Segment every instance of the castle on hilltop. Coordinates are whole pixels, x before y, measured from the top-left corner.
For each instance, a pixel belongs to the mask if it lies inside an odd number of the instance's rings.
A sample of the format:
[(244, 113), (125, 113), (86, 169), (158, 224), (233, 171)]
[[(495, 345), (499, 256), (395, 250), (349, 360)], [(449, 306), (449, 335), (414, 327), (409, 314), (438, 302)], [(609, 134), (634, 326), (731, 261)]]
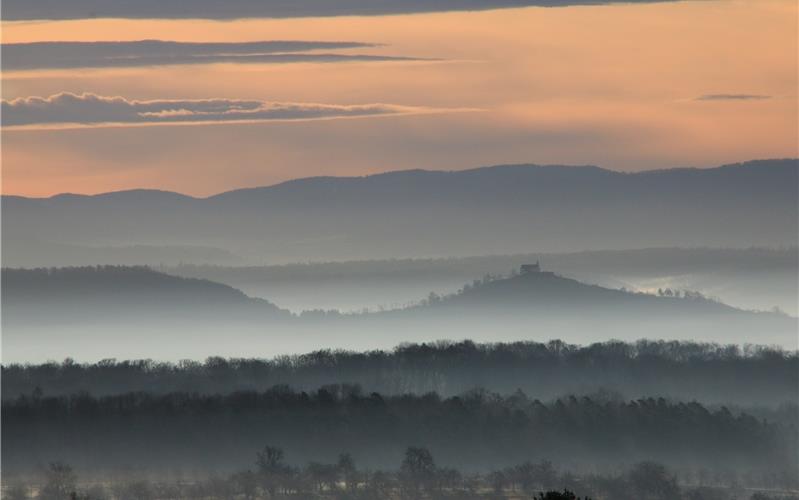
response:
[(540, 261), (539, 263), (538, 259), (535, 264), (525, 264), (521, 265), (520, 270), (520, 274), (525, 275), (523, 274), (540, 273), (541, 271)]

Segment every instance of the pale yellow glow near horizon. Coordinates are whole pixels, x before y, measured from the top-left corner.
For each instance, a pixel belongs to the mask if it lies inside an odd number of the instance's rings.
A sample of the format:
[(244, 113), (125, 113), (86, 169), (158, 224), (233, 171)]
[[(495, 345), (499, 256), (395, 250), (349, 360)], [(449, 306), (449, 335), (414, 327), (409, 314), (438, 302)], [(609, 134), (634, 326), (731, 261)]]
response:
[[(157, 39), (186, 41), (341, 40), (386, 44), (343, 52), (440, 58), (439, 62), (413, 62), (176, 66), (128, 69), (7, 72), (2, 77), (4, 99), (70, 91), (122, 96), (132, 99), (199, 99), (213, 97), (338, 104), (388, 103), (397, 105), (484, 110), (477, 113), (328, 121), (324, 123), (93, 128), (65, 131), (3, 131), (3, 192), (41, 196), (66, 191), (87, 193), (140, 187), (170, 189), (201, 196), (238, 187), (268, 184), (305, 175), (357, 175), (401, 168), (463, 168), (510, 162), (594, 164), (623, 171), (678, 166), (709, 166), (755, 158), (799, 156), (797, 141), (797, 4), (794, 0), (708, 1), (654, 4), (522, 9), (390, 16), (224, 21), (85, 20), (81, 21), (2, 23), (3, 44), (49, 40), (76, 41)], [(700, 101), (697, 97), (709, 94), (754, 94), (769, 99)]]

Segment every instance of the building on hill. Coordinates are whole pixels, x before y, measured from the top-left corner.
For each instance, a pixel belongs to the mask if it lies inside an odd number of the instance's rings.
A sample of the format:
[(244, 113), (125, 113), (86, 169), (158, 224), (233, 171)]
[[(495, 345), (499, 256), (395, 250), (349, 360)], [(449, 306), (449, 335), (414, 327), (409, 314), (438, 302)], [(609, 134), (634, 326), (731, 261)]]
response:
[(540, 262), (537, 260), (535, 264), (525, 264), (521, 265), (520, 270), (520, 274), (540, 273), (541, 271)]

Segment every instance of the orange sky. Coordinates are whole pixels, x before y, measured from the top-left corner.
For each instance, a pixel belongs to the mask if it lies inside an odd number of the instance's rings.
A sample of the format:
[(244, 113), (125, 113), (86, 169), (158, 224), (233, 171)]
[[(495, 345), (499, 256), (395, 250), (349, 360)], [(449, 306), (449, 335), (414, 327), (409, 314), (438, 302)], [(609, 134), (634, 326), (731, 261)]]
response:
[[(343, 40), (382, 43), (386, 46), (341, 51), (435, 58), (441, 61), (179, 66), (115, 69), (6, 72), (2, 75), (3, 99), (72, 92), (140, 99), (202, 99), (214, 97), (344, 105), (380, 103), (441, 109), (433, 114), (299, 122), (82, 128), (63, 130), (2, 130), (3, 193), (43, 196), (66, 191), (88, 193), (142, 187), (166, 189), (201, 195), (310, 175), (355, 175), (402, 168), (463, 168), (509, 162), (592, 164), (623, 170), (714, 165), (757, 158), (797, 156), (797, 3), (793, 0), (719, 0), (640, 5), (511, 9), (482, 12), (275, 20), (205, 21), (99, 20), (3, 24), (2, 43), (54, 40), (124, 40), (157, 39), (186, 41)], [(696, 100), (708, 94), (752, 94), (770, 98), (746, 100)], [(449, 107), (473, 111), (446, 112)]]

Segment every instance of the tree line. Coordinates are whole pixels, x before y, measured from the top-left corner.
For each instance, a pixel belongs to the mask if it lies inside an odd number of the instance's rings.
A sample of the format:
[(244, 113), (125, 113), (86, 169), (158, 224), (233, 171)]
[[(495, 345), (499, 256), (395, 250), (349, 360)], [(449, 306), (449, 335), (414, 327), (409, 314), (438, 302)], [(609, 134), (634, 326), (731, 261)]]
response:
[(630, 398), (657, 395), (680, 399), (733, 404), (761, 404), (774, 405), (794, 400), (799, 388), (799, 356), (796, 351), (753, 345), (744, 346), (691, 342), (642, 340), (634, 343), (611, 341), (581, 346), (554, 340), (547, 343), (527, 342), (477, 344), (471, 341), (404, 344), (391, 351), (378, 350), (363, 352), (320, 350), (306, 354), (263, 359), (228, 359), (213, 356), (202, 362), (188, 360), (175, 363), (140, 360), (121, 361), (108, 359), (93, 363), (77, 363), (70, 359), (40, 364), (7, 364), (2, 367), (2, 392), (4, 400), (39, 390), (47, 396), (67, 395), (82, 392), (100, 395), (147, 391), (155, 394), (186, 391), (210, 394), (259, 389), (281, 384), (308, 390), (330, 383), (358, 383), (365, 391), (392, 394), (436, 392), (449, 397), (476, 387), (504, 393), (520, 389), (534, 397), (546, 399), (566, 394), (587, 394), (601, 390), (611, 390)]
[(237, 499), (369, 500), (478, 499), (505, 500), (680, 500), (776, 500), (787, 496), (770, 497), (762, 493), (750, 493), (757, 488), (744, 488), (737, 478), (716, 479), (712, 487), (705, 484), (711, 478), (696, 476), (682, 480), (664, 465), (649, 461), (639, 462), (621, 472), (603, 474), (562, 472), (549, 461), (526, 462), (483, 473), (467, 472), (439, 465), (430, 451), (422, 447), (407, 447), (398, 466), (392, 470), (378, 470), (358, 467), (351, 453), (341, 453), (333, 463), (309, 462), (302, 466), (291, 465), (283, 448), (267, 445), (257, 452), (249, 468), (224, 475), (213, 475), (190, 480), (155, 481), (135, 476), (99, 482), (80, 483), (76, 471), (64, 462), (51, 462), (38, 477), (14, 478), (4, 483), (3, 500), (135, 500), (184, 499), (230, 500)]
[(774, 423), (722, 407), (713, 410), (695, 402), (675, 402), (660, 398), (622, 400), (604, 395), (560, 398), (551, 402), (533, 399), (520, 391), (504, 396), (479, 389), (448, 398), (432, 393), (421, 395), (384, 395), (364, 392), (356, 385), (333, 385), (307, 392), (279, 385), (263, 392), (247, 391), (210, 395), (183, 392), (164, 394), (132, 393), (98, 397), (83, 393), (69, 396), (46, 396), (36, 393), (5, 401), (2, 407), (2, 443), (5, 471), (23, 471), (32, 468), (40, 456), (57, 455), (83, 466), (114, 469), (141, 463), (155, 468), (177, 464), (208, 468), (229, 467), (242, 461), (242, 452), (253, 442), (272, 442), (289, 448), (300, 459), (316, 459), (343, 448), (372, 464), (389, 464), (392, 454), (413, 443), (433, 450), (451, 464), (469, 470), (482, 470), (499, 465), (543, 458), (562, 459), (584, 466), (599, 462), (613, 468), (620, 460), (653, 459), (669, 464), (697, 463), (711, 468), (734, 465), (742, 470), (797, 470), (797, 426)]

